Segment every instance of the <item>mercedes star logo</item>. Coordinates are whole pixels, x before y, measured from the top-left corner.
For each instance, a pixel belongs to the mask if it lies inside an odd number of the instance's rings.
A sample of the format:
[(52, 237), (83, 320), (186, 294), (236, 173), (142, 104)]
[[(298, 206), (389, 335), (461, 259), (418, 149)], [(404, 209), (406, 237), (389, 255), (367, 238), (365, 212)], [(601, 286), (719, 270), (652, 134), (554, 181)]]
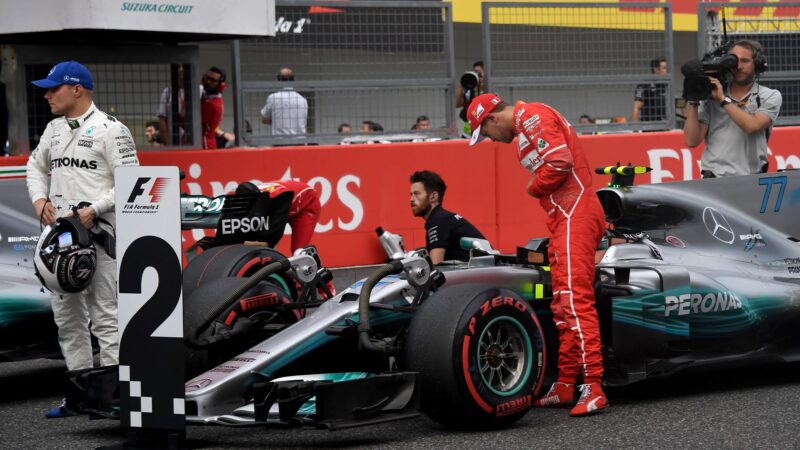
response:
[(706, 228), (710, 234), (718, 240), (729, 245), (733, 243), (735, 239), (733, 229), (724, 215), (712, 207), (706, 207), (703, 212), (703, 221)]
[(211, 384), (212, 380), (208, 379), (202, 379), (198, 380), (193, 380), (185, 384), (185, 390), (188, 392), (200, 389), (207, 386)]

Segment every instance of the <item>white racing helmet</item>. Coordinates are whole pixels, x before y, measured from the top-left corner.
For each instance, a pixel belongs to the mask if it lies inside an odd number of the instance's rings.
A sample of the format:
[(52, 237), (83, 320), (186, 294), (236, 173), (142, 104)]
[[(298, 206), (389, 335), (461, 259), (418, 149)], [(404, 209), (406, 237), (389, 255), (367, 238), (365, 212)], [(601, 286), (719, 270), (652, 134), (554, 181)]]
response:
[(47, 289), (56, 294), (66, 294), (79, 292), (85, 289), (91, 282), (95, 272), (97, 260), (95, 247), (89, 233), (76, 216), (66, 218), (58, 218), (54, 224), (49, 225), (43, 230), (36, 247), (34, 257), (34, 267), (38, 278)]

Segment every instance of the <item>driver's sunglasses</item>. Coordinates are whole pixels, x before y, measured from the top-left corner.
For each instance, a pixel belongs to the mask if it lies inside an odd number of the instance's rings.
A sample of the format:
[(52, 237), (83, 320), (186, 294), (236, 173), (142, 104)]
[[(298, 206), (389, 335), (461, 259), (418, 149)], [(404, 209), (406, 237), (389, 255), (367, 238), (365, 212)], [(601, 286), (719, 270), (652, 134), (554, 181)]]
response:
[(215, 83), (219, 83), (221, 79), (221, 77), (219, 78), (213, 78), (210, 76), (204, 73), (203, 78), (205, 80), (211, 81)]

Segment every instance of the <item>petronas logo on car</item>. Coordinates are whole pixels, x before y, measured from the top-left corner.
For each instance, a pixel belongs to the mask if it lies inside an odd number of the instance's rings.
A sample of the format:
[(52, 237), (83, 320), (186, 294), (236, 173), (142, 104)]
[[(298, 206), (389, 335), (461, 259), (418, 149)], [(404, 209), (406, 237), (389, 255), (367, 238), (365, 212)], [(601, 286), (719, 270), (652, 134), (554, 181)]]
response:
[(716, 312), (741, 309), (742, 305), (741, 301), (735, 293), (730, 291), (702, 294), (700, 293), (684, 294), (677, 296), (665, 296), (665, 316), (676, 315), (680, 316), (692, 314)]

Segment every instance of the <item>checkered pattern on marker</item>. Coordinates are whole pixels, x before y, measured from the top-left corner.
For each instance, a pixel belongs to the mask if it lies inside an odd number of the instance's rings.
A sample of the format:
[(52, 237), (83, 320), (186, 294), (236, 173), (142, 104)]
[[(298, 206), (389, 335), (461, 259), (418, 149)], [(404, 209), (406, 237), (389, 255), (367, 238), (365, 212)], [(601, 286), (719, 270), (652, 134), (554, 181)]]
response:
[[(130, 411), (130, 427), (142, 428), (142, 414), (152, 413), (152, 397), (142, 396), (142, 386), (141, 381), (130, 379), (130, 366), (124, 365), (119, 365), (119, 379), (120, 383), (129, 383), (130, 398), (140, 398), (140, 411)], [(183, 398), (173, 398), (173, 414), (181, 415), (185, 415), (185, 404)]]

